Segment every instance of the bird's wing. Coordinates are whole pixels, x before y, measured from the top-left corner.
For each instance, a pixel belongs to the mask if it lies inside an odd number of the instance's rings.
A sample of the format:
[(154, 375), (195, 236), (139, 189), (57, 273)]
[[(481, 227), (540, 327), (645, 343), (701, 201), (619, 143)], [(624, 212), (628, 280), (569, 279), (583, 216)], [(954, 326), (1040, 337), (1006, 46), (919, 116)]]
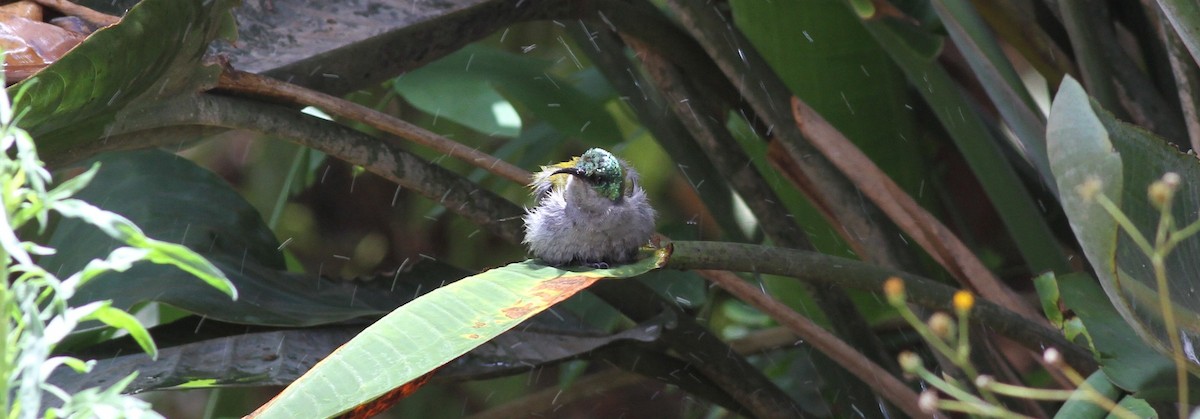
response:
[(635, 186), (640, 188), (640, 176), (636, 169), (624, 159), (620, 159), (620, 163), (625, 174), (625, 184), (623, 189), (626, 196), (631, 195)]

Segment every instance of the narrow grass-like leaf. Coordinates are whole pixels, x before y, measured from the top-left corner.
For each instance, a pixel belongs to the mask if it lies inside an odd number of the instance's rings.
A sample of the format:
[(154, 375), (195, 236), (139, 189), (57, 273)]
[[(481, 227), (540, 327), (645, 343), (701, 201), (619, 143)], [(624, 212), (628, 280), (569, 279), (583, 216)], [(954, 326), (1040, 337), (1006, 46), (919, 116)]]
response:
[(1056, 244), (1057, 240), (1033, 198), (1010, 165), (1005, 161), (1000, 142), (992, 133), (945, 69), (937, 62), (921, 55), (908, 38), (932, 37), (907, 23), (884, 17), (861, 22), (905, 73), (909, 81), (924, 98), (955, 143), (982, 186), (1024, 258), (1034, 272), (1048, 271), (1067, 272), (1070, 268), (1062, 251)]
[(944, 24), (948, 33), (963, 54), (968, 64), (980, 80), (982, 86), (1006, 123), (1023, 146), (1022, 152), (1034, 164), (1045, 180), (1050, 178), (1049, 161), (1045, 153), (1045, 123), (1034, 101), (1014, 68), (1002, 51), (997, 39), (993, 36), (970, 2), (937, 0), (931, 2)]
[(1158, 0), (1157, 2), (1191, 54), (1192, 58), (1196, 63), (1200, 65), (1200, 4), (1192, 0)]
[(138, 319), (126, 312), (118, 308), (112, 307), (110, 303), (108, 302), (83, 320), (98, 320), (109, 326), (126, 331), (152, 359), (157, 359), (157, 348), (153, 340), (148, 332)]
[(237, 290), (223, 272), (202, 256), (182, 245), (145, 238), (141, 246), (148, 249), (147, 260), (158, 264), (171, 265), (191, 274), (207, 283), (211, 286), (228, 295), (233, 299), (237, 300)]
[(175, 266), (204, 281), (213, 287), (235, 299), (237, 295), (236, 289), (226, 276), (210, 262), (192, 250), (180, 245), (160, 241), (149, 238), (135, 225), (129, 220), (118, 214), (103, 210), (79, 199), (67, 199), (54, 203), (54, 209), (65, 216), (82, 220), (97, 227), (112, 238), (147, 251), (144, 255), (147, 260), (155, 263)]
[(582, 290), (596, 281), (605, 278), (625, 278), (648, 272), (664, 263), (670, 251), (660, 250), (656, 255), (634, 264), (608, 269), (571, 271), (541, 265), (532, 261), (519, 262), (466, 278), (430, 293), (399, 308), (371, 326), (325, 359), (251, 416), (260, 418), (291, 417), (326, 417), (336, 415), (377, 397), (425, 374), (499, 335), (524, 320)]

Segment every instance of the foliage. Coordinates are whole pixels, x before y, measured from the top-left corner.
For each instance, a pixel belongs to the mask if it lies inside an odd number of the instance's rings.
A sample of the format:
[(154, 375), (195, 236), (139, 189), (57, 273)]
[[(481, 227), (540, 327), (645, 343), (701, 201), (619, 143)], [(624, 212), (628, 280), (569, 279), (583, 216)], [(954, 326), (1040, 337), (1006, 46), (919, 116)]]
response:
[[(155, 376), (122, 381), (130, 391), (296, 383), (267, 407), (338, 413), (436, 369), (429, 384), (400, 402), (397, 412), (427, 416), (625, 413), (603, 394), (635, 394), (637, 414), (679, 416), (920, 416), (937, 407), (977, 414), (1103, 416), (1111, 411), (1185, 415), (1196, 398), (1198, 239), (1192, 234), (1200, 204), (1200, 175), (1193, 152), (1200, 144), (1196, 19), (1188, 1), (1126, 2), (821, 0), (801, 2), (630, 0), (515, 2), (488, 0), (391, 5), (281, 0), (235, 8), (232, 2), (145, 0), (29, 82), (28, 118), (22, 120), (55, 170), (78, 174), (77, 162), (102, 165), (66, 184), (96, 207), (53, 195), (29, 203), (84, 220), (131, 220), (180, 246), (140, 239), (131, 229), (34, 218), (58, 254), (40, 256), (41, 265), (86, 270), (117, 236), (144, 250), (119, 250), (104, 260), (124, 264), (125, 257), (178, 258), (185, 247), (213, 262), (184, 256), (183, 271), (217, 269), (242, 295), (236, 303), (172, 269), (144, 266), (96, 275), (66, 296), (73, 307), (136, 311), (159, 320), (149, 331), (176, 361), (170, 368), (129, 352), (139, 342), (89, 330), (71, 334), (55, 351), (99, 360), (91, 377), (116, 382), (138, 368), (154, 368)], [(596, 146), (612, 150), (637, 168), (657, 210), (661, 269), (594, 285), (558, 304), (536, 304), (540, 281), (606, 273), (524, 270), (522, 260), (520, 215), (529, 203), (527, 170)], [(267, 394), (233, 402), (229, 392), (214, 391), (210, 415), (242, 415), (264, 404)], [(527, 302), (536, 309), (466, 334), (480, 316)], [(57, 374), (50, 381), (82, 398), (90, 380)], [(941, 391), (923, 407), (907, 370)], [(208, 66), (201, 55), (211, 46), (230, 57), (230, 67)], [(903, 278), (905, 300), (886, 302), (888, 277)], [(212, 42), (231, 33), (234, 14), (243, 31), (236, 48)], [(938, 310), (934, 317), (954, 326), (934, 334), (919, 318)], [(1063, 364), (1041, 362), (1045, 347), (1055, 347)], [(212, 363), (211, 353), (239, 354)], [(545, 302), (573, 295), (582, 283)], [(101, 207), (125, 218), (101, 217)]]
[[(82, 374), (90, 371), (95, 363), (70, 356), (52, 355), (58, 345), (82, 324), (95, 321), (126, 332), (150, 357), (156, 357), (157, 349), (149, 334), (136, 318), (108, 301), (96, 301), (76, 306), (69, 301), (79, 289), (105, 273), (125, 271), (140, 261), (171, 265), (199, 278), (236, 300), (236, 291), (220, 270), (186, 247), (149, 238), (128, 219), (72, 197), (94, 177), (98, 168), (93, 168), (51, 189), (51, 176), (39, 158), (34, 141), (26, 131), (16, 126), (14, 108), (4, 94), (0, 101), (0, 202), (4, 202), (4, 211), (0, 215), (0, 250), (4, 260), (0, 273), (6, 280), (0, 283), (0, 333), (5, 339), (0, 349), (0, 404), (6, 417), (32, 418), (41, 416), (54, 417), (98, 416), (158, 417), (146, 402), (121, 393), (136, 374), (114, 382), (107, 389), (91, 388), (70, 394), (47, 380), (51, 373), (63, 366)], [(52, 213), (86, 222), (123, 246), (115, 248), (104, 258), (93, 259), (77, 272), (61, 277), (35, 262), (36, 258), (54, 254), (54, 249), (20, 237), (42, 231), (49, 226)]]

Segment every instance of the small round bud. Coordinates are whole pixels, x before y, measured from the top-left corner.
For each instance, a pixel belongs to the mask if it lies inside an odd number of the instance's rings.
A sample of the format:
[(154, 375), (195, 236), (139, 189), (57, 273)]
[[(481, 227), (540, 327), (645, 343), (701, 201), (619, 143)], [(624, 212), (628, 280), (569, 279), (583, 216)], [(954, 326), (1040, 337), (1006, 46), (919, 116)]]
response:
[(1178, 188), (1181, 182), (1181, 178), (1176, 172), (1167, 172), (1158, 180), (1152, 183), (1148, 189), (1148, 196), (1151, 202), (1156, 208), (1160, 209), (1169, 204), (1175, 192)]
[(1049, 348), (1044, 351), (1043, 356), (1043, 360), (1048, 364), (1056, 366), (1061, 365), (1062, 361), (1061, 353), (1054, 348)]
[(995, 382), (995, 379), (989, 375), (984, 374), (978, 376), (975, 380), (975, 387), (982, 389), (986, 389)]
[(1173, 189), (1163, 181), (1159, 180), (1152, 183), (1148, 189), (1148, 197), (1152, 205), (1156, 208), (1161, 209), (1168, 204), (1172, 197), (1173, 193)]
[(1086, 201), (1092, 201), (1101, 190), (1103, 186), (1102, 181), (1097, 177), (1093, 176), (1088, 178), (1082, 183), (1075, 187), (1077, 193)]
[(885, 282), (883, 287), (885, 295), (891, 305), (904, 305), (906, 297), (903, 280), (897, 277), (890, 277)]
[(937, 408), (939, 401), (939, 397), (937, 391), (932, 389), (926, 389), (919, 395), (918, 404), (919, 409), (923, 412), (931, 415), (936, 414), (938, 410)]
[(937, 312), (932, 315), (927, 322), (928, 326), (934, 335), (944, 340), (948, 340), (951, 336), (955, 328), (954, 321), (950, 316), (942, 312)]
[(898, 359), (899, 364), (904, 372), (909, 373), (914, 373), (923, 367), (923, 362), (917, 354), (909, 351), (906, 351), (899, 354)]
[(970, 311), (974, 304), (974, 296), (969, 291), (961, 290), (955, 293), (953, 297), (953, 305), (957, 314), (960, 318), (966, 315)]
[(1166, 172), (1161, 179), (1165, 184), (1173, 189), (1177, 189), (1180, 184), (1182, 180), (1179, 174), (1172, 172)]

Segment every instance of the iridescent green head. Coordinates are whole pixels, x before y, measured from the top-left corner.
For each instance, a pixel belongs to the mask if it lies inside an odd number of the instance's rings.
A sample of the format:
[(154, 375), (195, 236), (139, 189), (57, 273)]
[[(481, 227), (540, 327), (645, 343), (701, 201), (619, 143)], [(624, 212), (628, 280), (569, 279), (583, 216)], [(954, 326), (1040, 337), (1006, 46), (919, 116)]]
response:
[(606, 150), (599, 148), (591, 148), (575, 160), (574, 166), (560, 169), (553, 173), (564, 173), (573, 175), (587, 182), (601, 195), (613, 201), (619, 201), (624, 193), (624, 187), (625, 175), (620, 160)]

